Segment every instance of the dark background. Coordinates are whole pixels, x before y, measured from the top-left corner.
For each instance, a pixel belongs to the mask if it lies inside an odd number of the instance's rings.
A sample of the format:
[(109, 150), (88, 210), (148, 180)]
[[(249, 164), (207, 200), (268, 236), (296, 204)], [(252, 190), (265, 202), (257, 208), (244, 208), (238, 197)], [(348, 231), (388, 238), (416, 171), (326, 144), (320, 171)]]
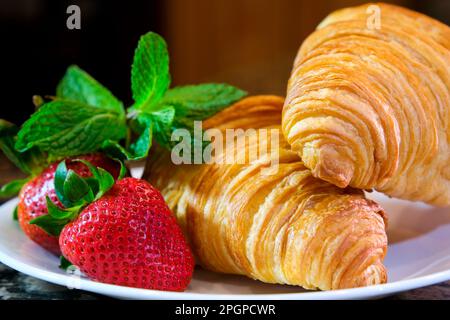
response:
[[(256, 0), (222, 0), (100, 1), (0, 0), (0, 38), (1, 110), (0, 117), (21, 124), (33, 111), (32, 94), (54, 94), (56, 86), (68, 65), (76, 63), (105, 85), (126, 104), (130, 104), (130, 68), (134, 50), (140, 35), (151, 30), (159, 33), (167, 39), (171, 56), (171, 70), (174, 85), (212, 81), (228, 82), (241, 87), (252, 93), (274, 93), (283, 95), (293, 59), (301, 42), (329, 12), (342, 7), (365, 3), (366, 1), (335, 1), (319, 0), (311, 1), (289, 0), (274, 1)], [(428, 14), (450, 25), (450, 0), (400, 0), (390, 1)], [(70, 30), (66, 28), (67, 8), (72, 3), (81, 7), (81, 30)]]

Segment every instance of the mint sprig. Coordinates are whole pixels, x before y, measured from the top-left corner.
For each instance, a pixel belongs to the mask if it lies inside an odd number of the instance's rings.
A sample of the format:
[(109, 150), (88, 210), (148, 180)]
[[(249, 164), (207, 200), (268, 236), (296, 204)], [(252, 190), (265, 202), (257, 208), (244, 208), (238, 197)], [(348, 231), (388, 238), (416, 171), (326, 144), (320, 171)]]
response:
[[(47, 195), (46, 199), (48, 214), (40, 216), (30, 221), (30, 223), (38, 226), (51, 235), (58, 236), (66, 224), (76, 219), (81, 211), (89, 204), (97, 200), (105, 194), (115, 183), (113, 176), (107, 171), (102, 168), (93, 166), (90, 162), (80, 159), (72, 160), (82, 163), (87, 166), (93, 177), (82, 178), (72, 170), (67, 168), (65, 161), (59, 163), (55, 173), (54, 184), (57, 197), (64, 207), (62, 208), (56, 205)], [(125, 169), (121, 162), (121, 172), (118, 178), (119, 180), (125, 175)]]
[(65, 100), (77, 101), (90, 106), (102, 109), (106, 109), (119, 116), (124, 116), (124, 110), (123, 103), (114, 96), (108, 89), (98, 82), (91, 76), (76, 65), (72, 65), (67, 69), (66, 73), (58, 85), (56, 93), (58, 98)]
[[(206, 84), (182, 86), (170, 89), (169, 56), (166, 43), (162, 37), (152, 31), (142, 36), (135, 51), (131, 72), (131, 86), (134, 102), (126, 113), (122, 102), (113, 95), (109, 90), (80, 68), (74, 65), (70, 66), (56, 88), (56, 96), (35, 96), (33, 100), (38, 110), (19, 129), (6, 121), (0, 120), (0, 147), (9, 159), (23, 171), (31, 176), (36, 175), (51, 162), (73, 156), (98, 151), (102, 151), (114, 158), (125, 160), (138, 160), (146, 157), (154, 139), (163, 147), (170, 149), (178, 142), (170, 140), (174, 131), (182, 128), (191, 131), (192, 145), (204, 144), (192, 133), (195, 121), (204, 120), (245, 96), (246, 92), (226, 84)], [(13, 182), (0, 189), (0, 195), (10, 195), (17, 191), (26, 180)], [(70, 178), (79, 183), (79, 189), (87, 187), (75, 177)], [(86, 183), (95, 183), (87, 179)]]
[[(148, 136), (151, 129), (154, 137), (159, 144), (170, 149), (174, 143), (171, 139), (172, 132), (178, 128), (193, 129), (193, 121), (206, 119), (229, 105), (245, 96), (246, 92), (226, 84), (206, 84), (185, 86), (168, 89), (170, 84), (169, 63), (169, 57), (166, 44), (163, 38), (152, 32), (150, 32), (141, 37), (135, 53), (131, 78), (133, 97), (136, 101), (129, 110), (129, 116), (131, 120), (131, 128), (141, 128), (134, 131), (140, 141), (142, 135)], [(153, 141), (149, 140), (145, 148), (140, 143), (140, 148), (131, 152), (135, 158), (145, 157)]]
[(45, 156), (40, 151), (35, 148), (32, 148), (23, 153), (18, 152), (14, 147), (17, 139), (16, 135), (18, 131), (17, 126), (5, 120), (0, 119), (0, 148), (8, 159), (29, 177), (11, 181), (0, 188), (0, 197), (11, 197), (17, 194), (25, 183), (29, 181), (30, 177), (40, 171), (41, 166), (45, 163)]

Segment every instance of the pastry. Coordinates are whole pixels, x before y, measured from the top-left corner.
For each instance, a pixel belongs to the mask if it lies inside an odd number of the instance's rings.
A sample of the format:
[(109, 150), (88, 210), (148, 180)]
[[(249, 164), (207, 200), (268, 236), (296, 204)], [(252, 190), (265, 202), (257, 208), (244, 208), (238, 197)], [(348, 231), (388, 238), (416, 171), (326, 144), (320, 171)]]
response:
[[(203, 123), (204, 129), (215, 128), (225, 133), (226, 129), (258, 129), (245, 142), (245, 147), (225, 141), (223, 150), (215, 154), (210, 164), (172, 164), (170, 152), (159, 150), (150, 155), (143, 177), (160, 190), (188, 238), (198, 263), (205, 268), (217, 272), (243, 275), (268, 283), (298, 285), (305, 288), (326, 290), (356, 287), (384, 283), (387, 277), (383, 261), (387, 247), (385, 216), (383, 209), (373, 201), (365, 199), (362, 191), (350, 188), (341, 189), (322, 180), (315, 179), (279, 133), (279, 141), (269, 134), (261, 134), (263, 129), (280, 131), (281, 115), (284, 99), (273, 96), (254, 96), (240, 101), (217, 114)], [(243, 159), (255, 149), (261, 150), (258, 159), (247, 163), (224, 164), (217, 160), (231, 151), (237, 155), (235, 159)], [(274, 161), (273, 156), (278, 156), (280, 161)]]
[[(424, 15), (396, 6), (384, 4), (368, 4), (362, 6), (340, 10), (329, 15), (305, 41), (298, 52), (289, 82), (282, 120), (282, 130), (293, 151), (297, 153), (314, 176), (343, 188), (349, 186), (361, 189), (375, 189), (394, 197), (422, 201), (441, 206), (450, 205), (450, 27)], [(379, 13), (379, 26), (371, 20)]]

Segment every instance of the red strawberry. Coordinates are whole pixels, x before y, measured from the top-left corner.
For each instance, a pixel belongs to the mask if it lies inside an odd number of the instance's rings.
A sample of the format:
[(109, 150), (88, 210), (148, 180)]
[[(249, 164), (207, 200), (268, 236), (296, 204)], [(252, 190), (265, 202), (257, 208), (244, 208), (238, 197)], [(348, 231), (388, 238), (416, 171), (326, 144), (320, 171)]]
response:
[[(62, 207), (56, 195), (54, 187), (54, 176), (58, 163), (53, 163), (40, 174), (31, 180), (22, 187), (19, 197), (18, 212), (18, 217), (21, 228), (28, 237), (46, 249), (57, 255), (61, 254), (57, 236), (50, 235), (36, 225), (29, 224), (30, 221), (40, 216), (47, 214), (46, 195), (58, 206)], [(101, 154), (90, 154), (81, 156), (75, 158), (87, 160), (96, 166), (101, 167), (108, 171), (115, 177), (119, 176), (120, 165), (115, 161)], [(73, 170), (82, 177), (87, 177), (92, 175), (86, 165), (79, 162), (75, 162), (67, 161), (67, 168)]]
[(181, 230), (159, 191), (143, 180), (132, 178), (125, 178), (117, 182), (104, 196), (85, 207), (76, 219), (65, 226), (60, 235), (60, 246), (64, 256), (90, 278), (101, 282), (127, 286), (151, 289), (178, 291), (185, 290), (192, 276), (194, 265), (194, 259)]

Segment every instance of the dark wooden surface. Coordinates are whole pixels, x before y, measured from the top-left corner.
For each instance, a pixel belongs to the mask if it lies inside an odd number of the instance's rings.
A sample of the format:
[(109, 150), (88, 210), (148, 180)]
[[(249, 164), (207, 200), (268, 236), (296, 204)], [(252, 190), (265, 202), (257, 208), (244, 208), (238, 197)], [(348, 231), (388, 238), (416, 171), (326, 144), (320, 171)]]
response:
[[(54, 285), (26, 275), (16, 271), (0, 263), (0, 299), (64, 299), (77, 300), (107, 299), (106, 297), (91, 293), (77, 290), (69, 289), (63, 286)], [(443, 283), (405, 292), (388, 297), (387, 299), (398, 299), (402, 300), (409, 299), (446, 299), (450, 300), (450, 281)], [(7, 161), (0, 154), (0, 185), (4, 184), (5, 182), (17, 177), (20, 173), (15, 169), (9, 165)]]

